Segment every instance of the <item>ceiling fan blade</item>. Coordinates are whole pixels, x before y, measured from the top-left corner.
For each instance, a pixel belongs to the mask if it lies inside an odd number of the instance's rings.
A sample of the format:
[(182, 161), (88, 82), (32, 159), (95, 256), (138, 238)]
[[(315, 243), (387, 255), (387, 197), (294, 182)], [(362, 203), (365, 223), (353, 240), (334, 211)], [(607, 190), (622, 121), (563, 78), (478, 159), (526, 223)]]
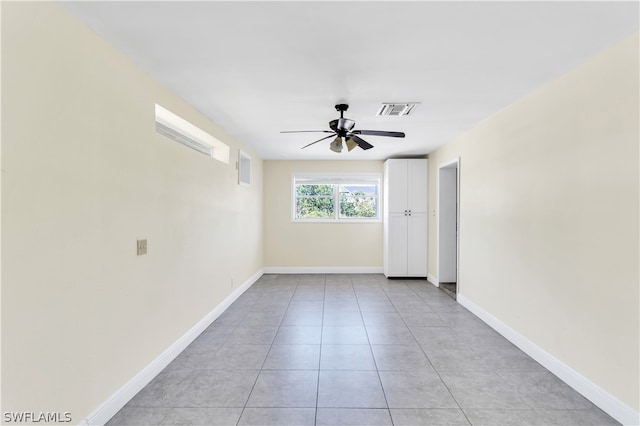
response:
[(330, 135), (315, 141), (309, 144), (302, 147), (301, 149), (307, 148), (308, 147), (314, 144), (332, 137), (336, 136), (335, 132)]
[(351, 132), (354, 134), (381, 136), (391, 137), (404, 138), (406, 133), (402, 132), (388, 131), (368, 130), (355, 130)]
[(373, 147), (374, 146), (367, 142), (356, 135), (353, 134), (349, 137), (358, 144), (358, 146), (364, 150), (367, 150), (373, 148)]
[(279, 133), (306, 133), (310, 132), (319, 133), (334, 133), (334, 132), (327, 130), (316, 130), (318, 131), (310, 130), (305, 130), (301, 131), (282, 131)]

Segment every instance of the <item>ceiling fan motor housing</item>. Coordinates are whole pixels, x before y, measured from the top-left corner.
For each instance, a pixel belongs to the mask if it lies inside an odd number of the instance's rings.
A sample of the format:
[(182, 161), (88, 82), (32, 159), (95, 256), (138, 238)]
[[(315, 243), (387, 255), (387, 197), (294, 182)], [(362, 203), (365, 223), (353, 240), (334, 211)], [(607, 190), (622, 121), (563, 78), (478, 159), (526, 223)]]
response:
[(341, 118), (330, 121), (329, 124), (330, 128), (336, 132), (340, 137), (345, 137), (347, 133), (351, 131), (355, 125), (355, 121), (350, 119), (344, 118)]

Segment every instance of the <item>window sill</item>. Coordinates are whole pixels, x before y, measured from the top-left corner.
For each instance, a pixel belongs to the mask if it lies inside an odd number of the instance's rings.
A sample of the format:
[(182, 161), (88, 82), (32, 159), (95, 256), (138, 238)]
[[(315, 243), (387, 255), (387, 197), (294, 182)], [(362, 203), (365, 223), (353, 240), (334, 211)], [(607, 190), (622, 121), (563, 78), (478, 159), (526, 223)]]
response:
[(382, 223), (382, 219), (292, 219), (291, 222), (294, 223), (326, 223), (345, 224), (349, 224), (360, 223), (358, 224), (367, 223)]

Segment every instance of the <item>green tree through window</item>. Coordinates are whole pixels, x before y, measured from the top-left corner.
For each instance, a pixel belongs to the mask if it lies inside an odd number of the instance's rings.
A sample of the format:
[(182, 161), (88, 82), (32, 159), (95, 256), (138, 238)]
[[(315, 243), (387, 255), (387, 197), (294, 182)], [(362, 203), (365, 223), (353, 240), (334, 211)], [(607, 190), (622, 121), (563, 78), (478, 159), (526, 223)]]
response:
[(350, 185), (352, 186), (340, 185), (340, 216), (347, 218), (376, 218), (376, 203), (377, 199), (376, 194), (377, 190), (376, 186), (372, 185), (365, 186), (361, 185)]
[(295, 220), (355, 220), (359, 219), (368, 220), (378, 219), (379, 187), (379, 179), (370, 178), (361, 182), (354, 179), (354, 183), (309, 183), (309, 179), (295, 179)]
[(334, 217), (334, 190), (333, 185), (302, 184), (296, 186), (296, 218), (301, 219), (330, 219)]

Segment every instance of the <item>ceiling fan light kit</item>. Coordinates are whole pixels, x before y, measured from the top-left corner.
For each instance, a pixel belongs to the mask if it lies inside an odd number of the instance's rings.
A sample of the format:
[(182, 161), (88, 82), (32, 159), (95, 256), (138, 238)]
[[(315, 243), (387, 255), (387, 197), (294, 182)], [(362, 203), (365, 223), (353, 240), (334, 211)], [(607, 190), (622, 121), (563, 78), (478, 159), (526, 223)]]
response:
[(338, 153), (342, 152), (343, 148), (343, 138), (349, 152), (357, 146), (364, 150), (372, 149), (374, 146), (357, 135), (366, 135), (404, 138), (405, 134), (402, 132), (374, 130), (354, 130), (355, 125), (355, 121), (344, 117), (344, 112), (350, 107), (346, 104), (339, 104), (334, 107), (340, 114), (340, 118), (330, 121), (329, 124), (331, 131), (326, 130), (308, 131), (310, 130), (294, 131), (283, 131), (280, 133), (331, 133), (329, 135), (310, 143), (302, 147), (303, 149), (322, 141), (334, 137), (336, 138), (330, 143), (329, 147), (331, 151)]
[(347, 144), (348, 151), (350, 151), (359, 145), (350, 138), (348, 138), (345, 140), (346, 146)]
[(339, 136), (338, 136), (334, 139), (335, 140), (331, 142), (330, 147), (331, 150), (337, 153), (339, 153), (342, 151), (343, 147), (342, 142), (342, 138)]

